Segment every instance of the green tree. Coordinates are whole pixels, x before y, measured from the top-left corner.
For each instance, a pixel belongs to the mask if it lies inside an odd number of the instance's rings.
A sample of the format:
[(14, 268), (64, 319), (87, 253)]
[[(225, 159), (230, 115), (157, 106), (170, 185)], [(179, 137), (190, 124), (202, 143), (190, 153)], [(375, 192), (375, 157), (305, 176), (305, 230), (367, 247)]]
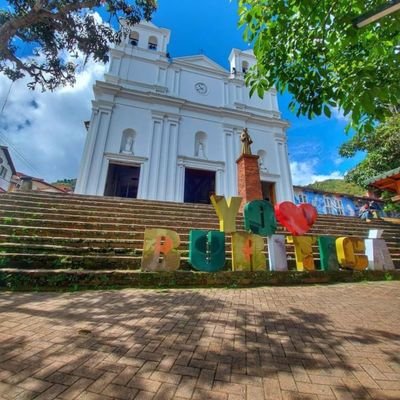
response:
[[(99, 23), (95, 18), (93, 10), (101, 6), (105, 6), (110, 22), (123, 16), (129, 25), (137, 23), (142, 19), (149, 20), (156, 7), (156, 0), (139, 0), (133, 1), (113, 0), (9, 0), (7, 8), (0, 9), (0, 71), (13, 80), (19, 79), (26, 75), (33, 79), (28, 85), (32, 90), (38, 85), (43, 89), (52, 90), (60, 85), (71, 84), (75, 83), (75, 72), (77, 65), (71, 59), (78, 57), (80, 51), (86, 58), (91, 57), (96, 61), (107, 62), (110, 43), (118, 42), (121, 38), (121, 31), (117, 32), (109, 23)], [(21, 57), (20, 45), (34, 47), (33, 57)]]
[(356, 134), (346, 143), (342, 145), (339, 152), (341, 156), (349, 158), (354, 156), (359, 151), (367, 152), (365, 158), (353, 169), (349, 171), (345, 178), (347, 181), (355, 183), (363, 187), (366, 186), (365, 182), (369, 179), (384, 172), (394, 169), (400, 166), (400, 113), (396, 113), (390, 117), (371, 132), (362, 134)]
[(383, 121), (391, 112), (391, 107), (400, 104), (400, 13), (398, 12), (383, 18), (377, 23), (358, 29), (354, 26), (354, 18), (383, 5), (381, 0), (239, 0), (240, 25), (244, 28), (245, 39), (253, 44), (257, 63), (247, 74), (245, 79), (248, 86), (260, 96), (274, 85), (282, 93), (287, 91), (293, 96), (289, 107), (299, 115), (305, 115), (312, 118), (323, 113), (330, 118), (333, 109), (339, 109), (351, 119), (348, 128), (353, 128), (359, 133), (372, 131), (377, 121)]

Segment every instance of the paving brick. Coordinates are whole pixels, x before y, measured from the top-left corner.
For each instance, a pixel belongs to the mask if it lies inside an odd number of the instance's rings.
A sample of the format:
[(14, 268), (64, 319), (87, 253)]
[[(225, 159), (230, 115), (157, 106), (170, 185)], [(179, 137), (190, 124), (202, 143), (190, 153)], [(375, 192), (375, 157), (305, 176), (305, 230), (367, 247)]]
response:
[(155, 371), (151, 376), (151, 379), (157, 381), (173, 384), (177, 385), (181, 379), (181, 376), (176, 374), (168, 373), (159, 371)]
[(89, 386), (93, 383), (93, 380), (85, 378), (81, 378), (73, 384), (66, 390), (59, 395), (58, 396), (59, 398), (67, 400), (71, 400), (74, 399), (84, 391)]
[(121, 385), (126, 385), (133, 377), (139, 370), (139, 368), (138, 367), (126, 366), (123, 371), (119, 373), (117, 377), (113, 380), (113, 383)]
[(281, 400), (282, 396), (279, 381), (277, 377), (268, 377), (263, 379), (263, 386), (264, 390), (265, 398), (269, 400)]
[(200, 373), (196, 386), (203, 389), (208, 390), (212, 388), (214, 380), (215, 372), (212, 370), (203, 369)]
[(297, 391), (296, 383), (295, 382), (292, 373), (290, 373), (283, 371), (279, 371), (278, 374), (278, 378), (280, 386), (282, 390), (293, 391)]
[(110, 384), (103, 390), (102, 394), (116, 399), (125, 400), (133, 400), (138, 392), (138, 390), (131, 388), (119, 385), (114, 384)]
[(95, 381), (88, 387), (88, 391), (97, 393), (101, 393), (106, 387), (109, 383), (110, 383), (115, 379), (117, 375), (115, 373), (109, 372), (105, 372)]
[(144, 391), (156, 393), (159, 389), (161, 385), (161, 382), (154, 380), (143, 378), (139, 376), (132, 378), (127, 385), (127, 386), (135, 388)]
[(193, 394), (197, 380), (197, 379), (185, 376), (184, 376), (181, 381), (179, 385), (175, 394), (175, 397), (179, 397), (187, 399), (191, 398)]
[[(107, 292), (88, 292), (48, 295), (37, 293), (1, 293), (0, 306), (0, 397), (9, 400), (45, 399), (54, 400), (96, 399), (153, 398), (196, 399), (255, 400), (262, 397), (268, 400), (299, 399), (315, 400), (400, 399), (400, 367), (396, 361), (400, 320), (388, 316), (398, 315), (400, 282), (325, 286), (271, 287), (241, 290), (174, 290), (169, 292), (130, 290)], [(82, 328), (92, 330), (91, 336), (76, 334)], [(24, 303), (23, 311), (17, 306), (19, 299)], [(28, 301), (19, 296), (30, 296)], [(57, 324), (50, 323), (56, 317)]]
[(168, 383), (163, 383), (160, 387), (158, 391), (153, 398), (155, 400), (169, 400), (174, 399), (174, 396), (177, 389), (177, 385), (172, 384)]
[(211, 400), (227, 400), (228, 398), (228, 394), (226, 393), (219, 393), (202, 389), (200, 389), (196, 388), (193, 395), (192, 399), (195, 400), (202, 400), (206, 399)]

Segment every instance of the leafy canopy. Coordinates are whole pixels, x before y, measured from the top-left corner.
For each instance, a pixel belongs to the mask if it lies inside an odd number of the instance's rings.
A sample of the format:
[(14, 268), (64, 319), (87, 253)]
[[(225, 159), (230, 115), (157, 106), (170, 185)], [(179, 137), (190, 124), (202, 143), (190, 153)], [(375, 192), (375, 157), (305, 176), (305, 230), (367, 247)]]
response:
[(357, 184), (361, 186), (365, 187), (365, 181), (384, 172), (400, 167), (400, 113), (396, 113), (390, 117), (371, 132), (362, 135), (358, 134), (354, 135), (349, 141), (342, 145), (339, 152), (342, 157), (353, 157), (359, 151), (367, 152), (364, 160), (360, 163), (345, 176), (346, 180)]
[(371, 132), (377, 121), (383, 121), (390, 113), (391, 107), (400, 104), (400, 12), (385, 17), (378, 22), (358, 29), (352, 24), (355, 18), (382, 5), (382, 0), (239, 0), (240, 25), (244, 28), (245, 39), (253, 44), (257, 63), (246, 76), (246, 84), (261, 97), (265, 91), (274, 86), (282, 93), (287, 91), (293, 96), (289, 107), (299, 115), (306, 115), (310, 119), (323, 113), (329, 118), (334, 107), (349, 115), (350, 123), (347, 129), (352, 128), (359, 132)]
[[(93, 10), (100, 6), (105, 6), (110, 22), (123, 16), (129, 25), (137, 23), (142, 19), (149, 20), (156, 7), (156, 0), (139, 0), (133, 1), (113, 0), (11, 0), (7, 2), (9, 7), (0, 9), (0, 71), (13, 80), (19, 79), (26, 75), (30, 76), (33, 80), (27, 85), (33, 89), (38, 85), (43, 90), (47, 89), (52, 90), (60, 85), (71, 84), (75, 83), (75, 72), (77, 65), (71, 59), (77, 59), (79, 52), (87, 58), (92, 56), (95, 61), (108, 62), (108, 56), (109, 44), (117, 42), (121, 39), (121, 32), (116, 32), (111, 25), (96, 20)], [(33, 47), (34, 57), (21, 58), (21, 48)]]

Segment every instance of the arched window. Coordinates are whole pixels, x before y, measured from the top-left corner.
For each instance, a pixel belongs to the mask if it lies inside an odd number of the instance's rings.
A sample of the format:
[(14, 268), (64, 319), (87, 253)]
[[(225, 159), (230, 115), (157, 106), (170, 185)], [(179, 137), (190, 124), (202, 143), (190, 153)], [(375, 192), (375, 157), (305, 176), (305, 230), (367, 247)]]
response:
[(259, 157), (258, 162), (260, 171), (261, 170), (266, 170), (266, 151), (264, 150), (260, 150), (256, 152)]
[(129, 38), (130, 40), (130, 44), (133, 46), (138, 46), (139, 40), (139, 33), (135, 31), (132, 31), (130, 34)]
[(249, 63), (247, 61), (243, 61), (242, 64), (242, 73), (245, 73), (243, 74), (247, 73), (247, 72), (249, 68)]
[(157, 50), (157, 48), (158, 42), (156, 37), (154, 36), (150, 36), (149, 38), (148, 45), (148, 49), (153, 50)]
[(207, 158), (206, 154), (207, 146), (207, 134), (201, 131), (196, 133), (195, 138), (195, 149), (194, 153), (195, 157), (197, 157), (205, 159)]
[(120, 149), (120, 153), (127, 154), (134, 154), (134, 144), (136, 136), (136, 132), (132, 129), (127, 129), (125, 130), (124, 130), (122, 135)]

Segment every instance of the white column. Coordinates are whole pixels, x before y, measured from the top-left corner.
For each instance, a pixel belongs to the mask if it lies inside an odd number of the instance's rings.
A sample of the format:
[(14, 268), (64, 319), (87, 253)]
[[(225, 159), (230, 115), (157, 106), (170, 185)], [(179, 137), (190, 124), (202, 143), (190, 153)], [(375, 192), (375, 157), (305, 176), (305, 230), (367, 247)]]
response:
[(171, 201), (175, 201), (175, 196), (177, 185), (177, 163), (178, 147), (179, 119), (169, 119), (168, 123), (169, 137), (169, 151), (167, 157), (168, 164), (166, 169), (167, 171), (165, 200)]
[(86, 194), (86, 188), (89, 170), (91, 164), (94, 146), (96, 139), (97, 132), (99, 121), (99, 111), (96, 107), (92, 111), (92, 115), (83, 151), (79, 174), (75, 190), (75, 193), (82, 194)]
[(140, 199), (146, 198), (146, 186), (147, 182), (145, 182), (145, 178), (147, 170), (149, 166), (149, 164), (148, 160), (147, 160), (140, 165), (140, 171), (139, 176), (138, 189), (137, 198)]
[(178, 202), (183, 202), (184, 200), (184, 187), (185, 171), (185, 167), (183, 161), (179, 161), (178, 163), (177, 174), (176, 184), (175, 201)]
[[(224, 192), (224, 172), (222, 168), (218, 168), (216, 172), (215, 193), (216, 192), (217, 195), (225, 195), (227, 198), (227, 194), (225, 193)], [(225, 176), (225, 181), (226, 179), (226, 174)]]
[(293, 189), (289, 164), (286, 144), (283, 138), (275, 138), (276, 145), (280, 172), (280, 180), (281, 192), (278, 201), (282, 201), (286, 200), (290, 201), (294, 201)]
[(229, 196), (234, 196), (236, 192), (236, 183), (235, 178), (236, 162), (234, 155), (235, 151), (234, 147), (234, 134), (233, 129), (229, 128), (224, 128), (224, 135), (225, 143), (224, 147), (225, 153), (225, 176), (224, 195), (228, 197)]
[(86, 174), (85, 194), (96, 195), (99, 184), (101, 169), (104, 157), (105, 147), (108, 135), (112, 112), (112, 106), (108, 107), (102, 106), (99, 109), (99, 121), (95, 131), (94, 140), (89, 149), (89, 158), (91, 155), (91, 160), (88, 161), (88, 165), (86, 169)]
[(233, 174), (232, 181), (232, 196), (237, 196), (238, 194), (238, 184), (237, 167), (236, 160), (239, 158), (241, 145), (240, 138), (241, 130), (237, 128), (236, 127), (233, 131), (233, 145), (232, 147), (233, 157), (232, 157), (234, 165), (232, 167)]
[(150, 199), (157, 200), (157, 189), (158, 179), (160, 171), (160, 161), (162, 148), (161, 147), (162, 139), (163, 123), (163, 119), (158, 117), (153, 116), (152, 127), (152, 141), (150, 142), (149, 159), (149, 165), (148, 190), (148, 198)]

